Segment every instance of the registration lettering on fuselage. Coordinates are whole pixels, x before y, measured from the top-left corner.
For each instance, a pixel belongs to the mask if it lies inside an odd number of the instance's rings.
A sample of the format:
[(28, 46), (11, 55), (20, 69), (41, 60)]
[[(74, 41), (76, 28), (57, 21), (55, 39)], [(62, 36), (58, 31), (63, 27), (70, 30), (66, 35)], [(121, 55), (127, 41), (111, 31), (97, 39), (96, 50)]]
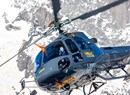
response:
[(66, 85), (67, 84), (69, 84), (73, 82), (74, 80), (75, 82), (75, 77), (71, 76), (73, 77), (68, 78), (65, 80), (64, 80), (62, 84), (58, 85), (59, 89), (60, 89)]
[(87, 57), (94, 57), (94, 54), (91, 52), (84, 52)]

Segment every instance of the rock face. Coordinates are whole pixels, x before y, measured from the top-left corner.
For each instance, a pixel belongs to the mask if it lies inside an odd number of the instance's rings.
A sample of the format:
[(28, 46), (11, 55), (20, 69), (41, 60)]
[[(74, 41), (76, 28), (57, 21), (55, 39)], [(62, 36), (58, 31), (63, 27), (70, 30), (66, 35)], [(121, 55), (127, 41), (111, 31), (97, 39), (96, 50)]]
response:
[(112, 9), (111, 10), (111, 14), (113, 18), (117, 23), (119, 27), (117, 28), (122, 28), (120, 29), (124, 28), (128, 27), (127, 26), (130, 22), (130, 1), (127, 2), (119, 6)]
[(34, 14), (34, 16), (33, 20), (37, 20), (37, 23), (39, 23), (39, 26), (43, 27), (44, 29), (48, 27), (48, 23), (49, 24), (52, 19), (53, 21), (53, 17), (52, 14), (48, 12), (46, 8), (40, 7), (39, 7)]

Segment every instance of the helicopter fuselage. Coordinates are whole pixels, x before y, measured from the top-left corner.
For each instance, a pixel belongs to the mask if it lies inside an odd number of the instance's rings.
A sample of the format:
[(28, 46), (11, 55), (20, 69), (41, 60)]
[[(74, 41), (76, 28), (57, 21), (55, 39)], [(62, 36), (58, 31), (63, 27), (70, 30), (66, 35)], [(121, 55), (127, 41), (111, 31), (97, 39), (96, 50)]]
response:
[[(106, 47), (100, 48), (95, 44), (93, 40), (89, 39), (84, 33), (80, 32), (76, 32), (72, 33), (67, 33), (69, 34), (62, 35), (59, 37), (53, 42), (48, 45), (45, 52), (39, 51), (41, 52), (37, 55), (36, 60), (37, 68), (35, 74), (35, 79), (38, 86), (42, 89), (46, 91), (58, 92), (62, 92), (68, 90), (74, 89), (88, 84), (96, 78), (95, 74), (95, 70), (97, 66), (97, 64), (100, 64), (113, 63), (119, 60), (121, 60), (127, 57), (130, 51), (130, 47)], [(60, 48), (63, 47), (62, 52), (64, 51), (63, 56), (60, 52)], [(105, 55), (107, 54), (108, 56)]]

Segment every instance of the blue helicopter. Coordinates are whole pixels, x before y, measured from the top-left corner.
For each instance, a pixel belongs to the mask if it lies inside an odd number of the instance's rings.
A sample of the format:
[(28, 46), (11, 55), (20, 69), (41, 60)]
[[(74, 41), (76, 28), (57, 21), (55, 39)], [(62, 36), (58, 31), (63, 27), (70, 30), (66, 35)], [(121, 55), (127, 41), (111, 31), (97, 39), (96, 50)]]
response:
[[(60, 36), (46, 47), (46, 51), (40, 51), (36, 58), (36, 61), (37, 69), (35, 73), (35, 80), (38, 86), (45, 91), (57, 93), (61, 93), (65, 91), (70, 91), (77, 88), (82, 87), (89, 84), (93, 82), (92, 85), (94, 88), (94, 90), (89, 92), (89, 94), (90, 94), (95, 91), (103, 85), (105, 83), (101, 82), (95, 83), (94, 81), (96, 77), (99, 77), (104, 80), (109, 80), (122, 78), (126, 78), (130, 76), (130, 74), (126, 71), (125, 70), (126, 65), (130, 64), (130, 62), (126, 63), (123, 63), (123, 60), (128, 60), (128, 59), (130, 55), (130, 46), (110, 47), (98, 47), (95, 43), (97, 42), (96, 38), (89, 39), (84, 33), (80, 32), (74, 32), (72, 33), (68, 33)], [(117, 76), (111, 74), (110, 71), (115, 69), (119, 69), (123, 70), (126, 74), (125, 75)], [(104, 77), (106, 76), (102, 75), (102, 71), (106, 71), (110, 76)], [(99, 83), (100, 85), (97, 84)]]
[[(61, 93), (65, 91), (69, 91), (68, 95), (75, 89), (80, 88), (78, 87), (83, 87), (83, 89), (84, 95), (86, 95), (85, 90), (85, 86), (91, 83), (90, 89), (88, 95), (89, 95), (94, 92), (106, 83), (102, 82), (92, 82), (97, 78), (95, 77), (99, 77), (104, 80), (110, 80), (122, 78), (128, 78), (130, 75), (125, 69), (126, 65), (130, 64), (129, 60), (130, 52), (130, 46), (109, 47), (98, 47), (96, 44), (98, 39), (94, 38), (89, 38), (82, 32), (64, 33), (64, 31), (61, 27), (77, 19), (85, 19), (100, 12), (102, 12), (108, 9), (125, 2), (126, 0), (119, 0), (117, 1), (100, 8), (90, 12), (82, 15), (73, 19), (68, 19), (63, 22), (59, 21), (57, 17), (57, 13), (60, 9), (60, 4), (59, 0), (52, 0), (52, 4), (54, 12), (55, 21), (50, 25), (52, 29), (53, 27), (57, 30), (58, 30), (61, 35), (55, 40), (47, 46), (43, 48), (45, 49), (41, 51), (40, 51), (36, 58), (36, 64), (37, 68), (35, 74), (35, 80), (38, 86), (43, 90), (51, 93)], [(116, 69), (120, 69), (125, 72), (125, 75), (116, 76), (110, 73), (111, 70), (115, 70)], [(105, 76), (101, 74), (104, 70), (109, 76)], [(124, 63), (124, 60), (127, 60), (127, 63)], [(50, 32), (45, 32), (47, 33), (51, 32), (49, 31)]]
[[(89, 38), (82, 32), (78, 32), (78, 31), (70, 33), (68, 33), (62, 29), (63, 26), (70, 23), (75, 20), (80, 19), (84, 20), (92, 16), (116, 6), (126, 2), (129, 0), (119, 0), (92, 11), (91, 11), (79, 16), (72, 19), (67, 19), (63, 21), (59, 21), (61, 20), (57, 17), (57, 14), (61, 8), (60, 7), (60, 1), (58, 0), (52, 0), (52, 3), (54, 15), (54, 21), (49, 25), (49, 29), (45, 32), (42, 35), (42, 36), (32, 43), (30, 44), (11, 58), (7, 60), (7, 61), (0, 65), (0, 67), (2, 66), (20, 53), (24, 50), (28, 48), (44, 37), (46, 37), (56, 30), (58, 30), (60, 35), (59, 37), (55, 39), (55, 40), (45, 47), (43, 46), (39, 46), (42, 50), (40, 51), (36, 57), (36, 65), (35, 78), (34, 76), (35, 81), (39, 88), (50, 93), (59, 93), (68, 92), (67, 95), (70, 95), (71, 93), (74, 89), (78, 89), (79, 87), (83, 87), (83, 91), (84, 95), (90, 95), (91, 94), (96, 91), (102, 86), (106, 83), (104, 82), (92, 82), (98, 77), (104, 80), (109, 80), (118, 79), (122, 78), (127, 79), (130, 77), (130, 73), (128, 73), (125, 69), (126, 65), (130, 65), (129, 56), (130, 58), (130, 46), (107, 47), (99, 47), (95, 44), (98, 42), (96, 38)], [(110, 71), (116, 69), (120, 69), (126, 74), (122, 75), (113, 75)], [(85, 86), (90, 84), (91, 83), (90, 89), (88, 94), (86, 94), (85, 90)], [(24, 88), (26, 82), (22, 81), (22, 88)], [(103, 72), (107, 72), (107, 76), (103, 75), (102, 71)]]

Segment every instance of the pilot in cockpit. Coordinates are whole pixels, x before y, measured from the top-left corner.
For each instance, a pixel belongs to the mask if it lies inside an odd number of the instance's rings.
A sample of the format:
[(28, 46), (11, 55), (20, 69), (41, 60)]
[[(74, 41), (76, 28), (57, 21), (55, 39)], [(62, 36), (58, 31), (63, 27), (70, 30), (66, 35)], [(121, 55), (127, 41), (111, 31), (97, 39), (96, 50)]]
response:
[(61, 56), (66, 55), (65, 48), (64, 50), (63, 46), (60, 46), (59, 51), (59, 55)]

